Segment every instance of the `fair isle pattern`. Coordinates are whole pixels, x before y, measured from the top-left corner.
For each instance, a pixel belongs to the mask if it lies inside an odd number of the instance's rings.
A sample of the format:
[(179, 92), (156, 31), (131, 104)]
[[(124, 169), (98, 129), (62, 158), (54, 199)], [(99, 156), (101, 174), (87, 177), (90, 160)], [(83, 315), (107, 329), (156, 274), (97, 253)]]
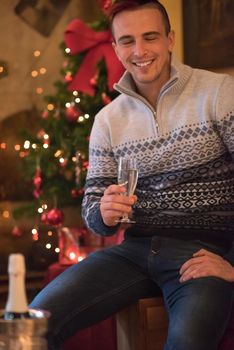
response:
[[(228, 231), (233, 234), (234, 226), (234, 164), (230, 154), (222, 143), (218, 133), (228, 133), (233, 123), (233, 116), (231, 115), (228, 120), (222, 123), (222, 128), (217, 124), (188, 126), (175, 131), (163, 138), (139, 141), (126, 145), (121, 145), (110, 150), (95, 148), (90, 150), (92, 162), (92, 169), (87, 179), (86, 188), (86, 201), (83, 206), (88, 209), (89, 215), (95, 215), (96, 205), (90, 207), (89, 203), (99, 202), (105, 188), (116, 182), (116, 162), (119, 156), (137, 156), (139, 167), (139, 178), (136, 191), (138, 199), (133, 212), (137, 222), (135, 228), (146, 225), (154, 230), (158, 228), (175, 229), (191, 229)], [(233, 134), (230, 133), (229, 144), (233, 145)]]

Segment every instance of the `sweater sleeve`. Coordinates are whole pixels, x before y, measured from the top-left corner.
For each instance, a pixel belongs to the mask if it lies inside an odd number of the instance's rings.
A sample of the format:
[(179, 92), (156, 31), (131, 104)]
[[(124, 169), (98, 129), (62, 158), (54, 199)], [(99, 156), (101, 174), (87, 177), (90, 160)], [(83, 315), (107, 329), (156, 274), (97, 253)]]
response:
[(216, 111), (216, 115), (217, 129), (221, 136), (224, 143), (229, 151), (234, 163), (234, 77), (226, 75), (224, 79), (222, 84), (219, 90), (217, 98)]
[(117, 165), (112, 151), (108, 129), (108, 124), (104, 122), (105, 112), (101, 111), (96, 117), (91, 132), (89, 148), (89, 165), (85, 188), (85, 192), (82, 207), (82, 216), (85, 223), (89, 230), (90, 230), (94, 233), (105, 236), (112, 235), (117, 232), (119, 225), (112, 227), (106, 226), (103, 221), (100, 210), (100, 201), (106, 188), (110, 185), (116, 183), (117, 171)]

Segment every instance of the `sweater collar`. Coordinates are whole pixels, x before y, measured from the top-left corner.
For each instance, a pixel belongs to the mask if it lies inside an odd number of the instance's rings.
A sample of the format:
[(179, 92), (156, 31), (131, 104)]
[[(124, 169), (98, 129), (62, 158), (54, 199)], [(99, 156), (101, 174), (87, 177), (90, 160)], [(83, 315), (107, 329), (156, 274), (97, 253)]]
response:
[[(192, 68), (179, 62), (177, 58), (176, 58), (174, 54), (172, 54), (171, 65), (171, 71), (170, 78), (162, 88), (161, 91), (163, 91), (170, 87), (171, 91), (176, 91), (180, 90), (190, 77), (192, 73)], [(121, 93), (125, 93), (133, 95), (134, 94), (138, 95), (136, 88), (135, 83), (130, 73), (126, 71), (120, 79), (118, 83), (114, 84), (114, 88)]]

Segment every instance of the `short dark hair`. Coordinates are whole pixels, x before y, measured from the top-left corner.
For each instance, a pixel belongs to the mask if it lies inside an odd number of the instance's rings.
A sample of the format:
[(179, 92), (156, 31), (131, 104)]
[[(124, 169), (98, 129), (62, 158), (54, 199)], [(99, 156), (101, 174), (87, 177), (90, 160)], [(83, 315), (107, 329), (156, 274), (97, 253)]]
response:
[(167, 12), (165, 8), (159, 1), (155, 0), (115, 0), (113, 4), (109, 7), (108, 11), (108, 15), (111, 27), (112, 27), (113, 20), (116, 15), (121, 12), (125, 10), (134, 9), (138, 8), (144, 5), (150, 4), (155, 5), (155, 8), (161, 13), (163, 21), (165, 26), (166, 34), (168, 35), (171, 30), (171, 27), (169, 17)]

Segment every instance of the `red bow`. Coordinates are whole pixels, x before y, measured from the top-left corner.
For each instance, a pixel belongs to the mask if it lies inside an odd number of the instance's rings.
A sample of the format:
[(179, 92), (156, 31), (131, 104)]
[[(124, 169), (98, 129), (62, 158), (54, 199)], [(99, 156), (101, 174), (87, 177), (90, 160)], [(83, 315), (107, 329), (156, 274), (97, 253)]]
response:
[(89, 27), (79, 19), (75, 19), (69, 24), (67, 29), (65, 32), (65, 42), (70, 51), (71, 54), (79, 53), (88, 50), (88, 51), (78, 71), (69, 85), (69, 90), (73, 91), (76, 90), (93, 96), (95, 93), (94, 87), (90, 84), (90, 80), (95, 77), (97, 70), (97, 63), (104, 57), (107, 69), (108, 83), (108, 87), (110, 91), (113, 91), (113, 84), (117, 82), (125, 70), (117, 58), (111, 43), (111, 31), (95, 31)]

